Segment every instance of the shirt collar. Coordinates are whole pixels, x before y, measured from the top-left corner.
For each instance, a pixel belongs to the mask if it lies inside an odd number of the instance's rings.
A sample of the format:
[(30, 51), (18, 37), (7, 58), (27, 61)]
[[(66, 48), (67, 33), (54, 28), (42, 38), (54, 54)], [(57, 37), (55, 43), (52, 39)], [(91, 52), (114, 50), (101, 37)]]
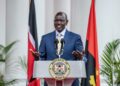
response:
[(60, 35), (64, 36), (67, 29), (66, 28), (61, 32), (59, 33), (56, 29), (56, 37), (58, 34), (62, 34)]

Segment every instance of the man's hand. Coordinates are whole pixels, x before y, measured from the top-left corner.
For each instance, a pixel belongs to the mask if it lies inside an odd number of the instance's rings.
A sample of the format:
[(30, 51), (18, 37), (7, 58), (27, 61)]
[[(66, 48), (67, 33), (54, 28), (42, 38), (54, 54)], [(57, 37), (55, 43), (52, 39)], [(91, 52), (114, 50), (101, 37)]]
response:
[(80, 60), (82, 60), (83, 59), (84, 51), (81, 52), (77, 50), (78, 51), (73, 51), (72, 53), (74, 56), (75, 57)]
[(35, 57), (39, 58), (40, 57), (40, 53), (36, 51), (33, 51), (31, 48), (30, 50), (34, 56)]

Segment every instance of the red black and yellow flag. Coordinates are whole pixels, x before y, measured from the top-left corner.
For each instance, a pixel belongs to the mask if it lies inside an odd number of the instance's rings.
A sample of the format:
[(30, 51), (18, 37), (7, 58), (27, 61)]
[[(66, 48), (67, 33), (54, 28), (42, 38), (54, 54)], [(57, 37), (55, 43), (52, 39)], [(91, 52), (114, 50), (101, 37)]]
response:
[(99, 72), (100, 74), (99, 69), (99, 65), (98, 52), (98, 48), (97, 37), (96, 22), (95, 7), (95, 1), (93, 0), (91, 0), (91, 4), (89, 18), (88, 25), (87, 34), (86, 43), (86, 47), (85, 51), (87, 60), (86, 65), (86, 70), (87, 78), (82, 80), (82, 86), (100, 86), (100, 77)]

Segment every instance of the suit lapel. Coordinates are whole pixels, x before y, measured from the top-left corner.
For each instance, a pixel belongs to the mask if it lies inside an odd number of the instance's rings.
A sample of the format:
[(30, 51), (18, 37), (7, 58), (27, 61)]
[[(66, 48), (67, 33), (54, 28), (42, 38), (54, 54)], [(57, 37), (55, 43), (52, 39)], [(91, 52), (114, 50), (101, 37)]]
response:
[(52, 33), (52, 40), (55, 40), (56, 36), (55, 38), (56, 35), (54, 30)]
[(65, 42), (64, 49), (64, 52), (66, 48), (69, 41), (69, 32), (70, 31), (66, 30), (64, 38)]
[(52, 45), (51, 46), (55, 48), (55, 46), (54, 42), (56, 37), (55, 36), (55, 32), (56, 31), (52, 32), (52, 36), (51, 39)]

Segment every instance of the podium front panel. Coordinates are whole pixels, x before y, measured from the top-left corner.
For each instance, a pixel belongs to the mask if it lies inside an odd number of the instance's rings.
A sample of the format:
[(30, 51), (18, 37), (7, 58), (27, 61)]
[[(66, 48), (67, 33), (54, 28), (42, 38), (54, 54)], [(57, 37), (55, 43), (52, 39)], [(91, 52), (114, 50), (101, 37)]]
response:
[[(34, 66), (33, 77), (36, 78), (54, 78), (50, 75), (49, 70), (49, 65), (50, 65), (52, 61), (36, 61), (34, 62)], [(85, 78), (86, 77), (85, 62), (83, 61), (66, 61), (69, 63), (70, 67), (70, 73), (67, 78), (80, 78), (84, 77)]]

